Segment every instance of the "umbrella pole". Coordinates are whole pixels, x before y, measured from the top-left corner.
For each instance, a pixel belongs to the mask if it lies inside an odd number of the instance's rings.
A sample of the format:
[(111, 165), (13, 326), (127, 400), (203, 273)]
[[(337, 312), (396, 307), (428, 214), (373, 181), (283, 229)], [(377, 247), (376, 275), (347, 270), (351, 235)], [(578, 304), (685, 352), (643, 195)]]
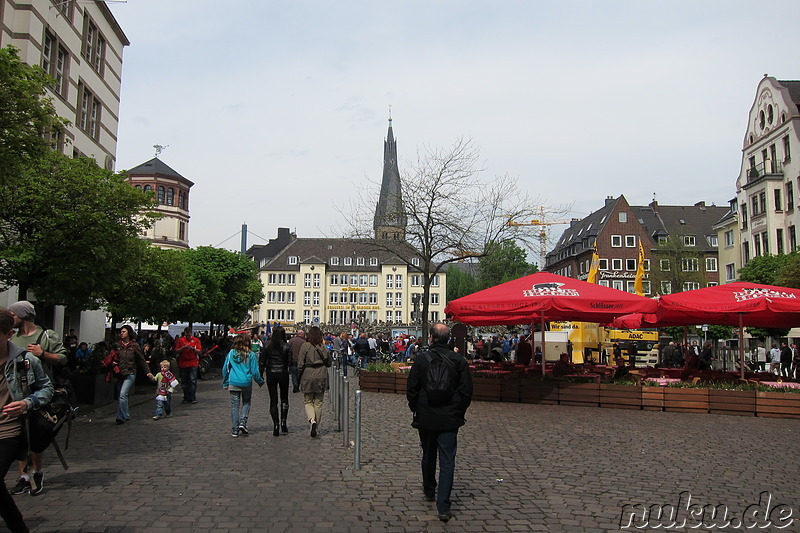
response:
[(745, 355), (744, 348), (743, 325), (743, 313), (739, 312), (739, 345), (740, 359), (741, 375), (741, 379), (744, 380), (745, 378)]
[(541, 332), (542, 354), (542, 377), (545, 378), (546, 355), (545, 346), (546, 346), (545, 341), (545, 319), (543, 314), (542, 314), (540, 323), (541, 327)]

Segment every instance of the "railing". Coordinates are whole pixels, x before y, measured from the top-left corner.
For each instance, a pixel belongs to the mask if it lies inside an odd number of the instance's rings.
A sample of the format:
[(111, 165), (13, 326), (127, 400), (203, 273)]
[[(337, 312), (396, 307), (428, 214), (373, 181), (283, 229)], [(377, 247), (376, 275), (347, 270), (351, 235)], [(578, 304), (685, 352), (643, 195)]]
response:
[(783, 175), (783, 165), (781, 161), (768, 159), (768, 160), (762, 162), (753, 167), (748, 170), (748, 182), (754, 181), (766, 175)]

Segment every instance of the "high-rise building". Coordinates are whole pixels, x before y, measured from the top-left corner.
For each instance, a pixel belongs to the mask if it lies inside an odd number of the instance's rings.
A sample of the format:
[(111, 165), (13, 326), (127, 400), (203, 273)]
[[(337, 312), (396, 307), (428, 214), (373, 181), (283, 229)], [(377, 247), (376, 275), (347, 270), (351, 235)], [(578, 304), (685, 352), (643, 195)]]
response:
[(20, 59), (31, 65), (39, 65), (56, 80), (50, 89), (56, 113), (71, 122), (58, 144), (59, 150), (72, 157), (85, 156), (94, 158), (99, 165), (109, 170), (115, 170), (116, 151), (122, 72), (123, 48), (130, 43), (104, 1), (81, 2), (74, 0), (0, 0), (0, 46), (12, 45), (20, 50)]

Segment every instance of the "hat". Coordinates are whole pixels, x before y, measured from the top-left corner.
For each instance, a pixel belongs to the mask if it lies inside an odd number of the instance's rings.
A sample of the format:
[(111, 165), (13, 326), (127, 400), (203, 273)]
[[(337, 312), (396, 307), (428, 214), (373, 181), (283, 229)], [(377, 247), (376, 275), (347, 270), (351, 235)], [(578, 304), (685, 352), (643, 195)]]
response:
[(22, 300), (15, 303), (9, 305), (8, 310), (21, 319), (25, 321), (32, 321), (36, 315), (34, 307), (29, 301)]

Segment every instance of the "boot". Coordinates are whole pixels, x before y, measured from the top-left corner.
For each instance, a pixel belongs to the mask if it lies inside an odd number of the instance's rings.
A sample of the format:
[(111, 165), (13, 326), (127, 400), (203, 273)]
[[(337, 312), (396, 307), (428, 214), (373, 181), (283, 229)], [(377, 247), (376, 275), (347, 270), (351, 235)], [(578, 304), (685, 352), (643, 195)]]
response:
[(280, 436), (279, 427), (280, 426), (276, 425), (274, 427), (273, 436), (276, 437)]
[(287, 419), (289, 407), (288, 404), (281, 404), (281, 431), (284, 433), (288, 433)]

